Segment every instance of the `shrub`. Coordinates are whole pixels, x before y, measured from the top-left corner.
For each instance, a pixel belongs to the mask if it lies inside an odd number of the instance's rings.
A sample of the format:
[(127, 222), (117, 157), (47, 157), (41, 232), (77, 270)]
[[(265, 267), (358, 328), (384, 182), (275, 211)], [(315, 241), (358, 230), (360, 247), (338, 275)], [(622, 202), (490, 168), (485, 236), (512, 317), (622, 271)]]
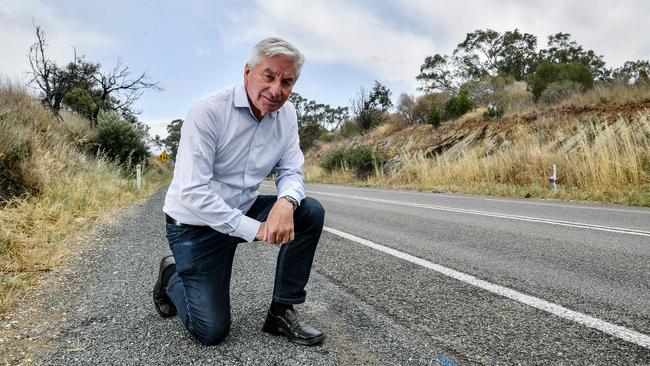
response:
[(94, 142), (97, 152), (102, 154), (127, 168), (131, 164), (138, 164), (144, 162), (149, 154), (147, 146), (137, 132), (133, 124), (121, 118), (114, 112), (101, 112), (98, 117), (97, 135), (95, 137)]
[(366, 147), (357, 147), (353, 148), (336, 150), (327, 156), (321, 164), (321, 167), (328, 172), (331, 172), (337, 169), (352, 169), (359, 178), (366, 178), (372, 174), (377, 168), (377, 170), (381, 169), (385, 161), (385, 157), (379, 152)]
[(582, 88), (580, 84), (570, 81), (562, 81), (554, 82), (548, 85), (539, 98), (539, 101), (546, 104), (556, 104), (568, 99), (573, 95), (581, 92)]
[(28, 129), (18, 125), (10, 124), (0, 116), (0, 202), (10, 199), (11, 197), (18, 196), (24, 193), (34, 191), (36, 187), (29, 180), (29, 168), (28, 166), (32, 156), (31, 140), (30, 133)]
[(63, 103), (67, 106), (72, 110), (82, 116), (88, 119), (92, 119), (94, 117), (94, 113), (97, 107), (94, 100), (92, 95), (85, 89), (76, 87), (66, 93), (63, 99)]
[(470, 111), (475, 108), (475, 104), (469, 99), (467, 90), (461, 90), (458, 95), (449, 99), (445, 105), (445, 114), (447, 119), (451, 119), (459, 117)]
[(440, 124), (442, 120), (443, 116), (442, 112), (435, 104), (431, 104), (431, 105), (427, 114), (427, 123), (431, 124), (434, 128), (437, 128)]
[(335, 140), (336, 136), (331, 132), (325, 132), (319, 136), (318, 140), (324, 142), (330, 142)]
[(581, 91), (592, 89), (594, 85), (594, 79), (589, 67), (581, 63), (560, 63), (542, 62), (536, 69), (534, 74), (530, 76), (528, 81), (530, 89), (536, 101), (538, 101), (542, 94), (552, 83), (564, 81), (573, 82), (581, 86)]
[(489, 105), (487, 109), (484, 113), (483, 115), (484, 119), (487, 119), (500, 118), (504, 115), (504, 110), (501, 106)]
[(325, 130), (317, 124), (313, 123), (308, 123), (299, 129), (300, 147), (302, 151), (306, 151), (311, 148)]

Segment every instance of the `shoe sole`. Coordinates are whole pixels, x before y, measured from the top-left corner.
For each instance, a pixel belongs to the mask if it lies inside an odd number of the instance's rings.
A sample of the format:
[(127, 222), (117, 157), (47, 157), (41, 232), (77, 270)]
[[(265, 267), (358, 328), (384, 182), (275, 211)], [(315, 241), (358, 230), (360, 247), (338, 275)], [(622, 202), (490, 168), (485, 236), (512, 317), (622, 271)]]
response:
[(313, 346), (317, 345), (321, 343), (325, 340), (326, 336), (325, 334), (314, 338), (305, 340), (306, 339), (300, 339), (293, 337), (293, 335), (282, 328), (272, 327), (265, 324), (262, 331), (269, 334), (279, 336), (284, 336), (292, 342), (304, 346)]
[(176, 315), (176, 311), (164, 312), (162, 311), (161, 306), (167, 306), (171, 308), (171, 304), (163, 304), (159, 302), (156, 295), (161, 291), (162, 283), (161, 281), (165, 267), (163, 265), (165, 261), (170, 256), (166, 256), (161, 259), (159, 266), (159, 275), (153, 290), (152, 295), (155, 309), (160, 316), (164, 318), (171, 317)]

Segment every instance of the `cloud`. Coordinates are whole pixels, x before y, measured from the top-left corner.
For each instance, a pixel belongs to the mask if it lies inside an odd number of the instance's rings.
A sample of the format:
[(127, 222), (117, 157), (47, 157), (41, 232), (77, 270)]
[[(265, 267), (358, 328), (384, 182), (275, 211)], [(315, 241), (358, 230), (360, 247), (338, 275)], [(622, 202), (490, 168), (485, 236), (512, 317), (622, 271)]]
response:
[(430, 38), (397, 27), (393, 24), (386, 22), (372, 12), (372, 7), (363, 8), (350, 2), (337, 0), (326, 1), (322, 0), (305, 2), (293, 0), (280, 0), (276, 1), (258, 1), (255, 13), (255, 27), (239, 36), (241, 40), (246, 40), (250, 43), (270, 35), (277, 35), (287, 39), (296, 44), (306, 56), (307, 61), (350, 65), (375, 75), (381, 80), (406, 82), (415, 86), (415, 77), (425, 56), (431, 53), (434, 45)]
[(48, 47), (46, 55), (55, 62), (62, 63), (69, 61), (73, 58), (73, 45), (82, 53), (90, 53), (97, 49), (107, 50), (114, 46), (113, 40), (105, 35), (89, 30), (88, 24), (80, 24), (59, 11), (54, 3), (45, 3), (35, 0), (5, 1), (0, 8), (0, 42), (3, 56), (0, 60), (0, 72), (14, 81), (25, 81), (29, 65), (28, 61), (29, 47), (36, 41), (33, 23), (40, 25), (45, 30)]
[(152, 138), (157, 135), (164, 139), (167, 135), (167, 131), (166, 128), (168, 124), (174, 120), (180, 117), (162, 117), (164, 118), (146, 119), (141, 119), (141, 121), (150, 127), (150, 135)]

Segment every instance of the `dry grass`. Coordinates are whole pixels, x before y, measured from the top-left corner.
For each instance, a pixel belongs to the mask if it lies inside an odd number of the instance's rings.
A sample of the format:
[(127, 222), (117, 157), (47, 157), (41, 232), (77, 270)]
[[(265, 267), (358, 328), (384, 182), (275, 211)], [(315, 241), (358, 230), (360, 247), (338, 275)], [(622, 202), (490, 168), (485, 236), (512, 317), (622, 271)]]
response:
[[(556, 121), (552, 120), (539, 121), (533, 130), (522, 127), (515, 131), (510, 147), (487, 153), (485, 145), (475, 145), (466, 149), (460, 154), (443, 153), (431, 159), (423, 157), (421, 152), (404, 155), (404, 167), (393, 175), (376, 174), (364, 181), (357, 180), (348, 172), (325, 174), (314, 163), (305, 167), (307, 181), (334, 183), (381, 186), (416, 189), (511, 196), (523, 196), (529, 193), (535, 197), (601, 201), (625, 204), (650, 206), (650, 112), (645, 111), (632, 118), (619, 118), (613, 124), (601, 119), (569, 120)], [(558, 165), (560, 187), (557, 193), (552, 193), (548, 181), (553, 163)]]
[(650, 102), (650, 84), (646, 83), (642, 83), (637, 85), (631, 85), (618, 84), (603, 86), (598, 86), (591, 90), (584, 93), (576, 94), (561, 104), (562, 106), (581, 107), (585, 107), (600, 104), (615, 104), (638, 103)]
[[(0, 132), (6, 136), (10, 130), (14, 140), (0, 139), (0, 160), (6, 162), (8, 156), (17, 145), (28, 147), (15, 166), (27, 188), (23, 194), (6, 201), (0, 209), (0, 301), (0, 313), (7, 311), (15, 300), (45, 273), (62, 262), (68, 254), (69, 244), (82, 233), (90, 229), (92, 225), (123, 205), (146, 196), (169, 180), (170, 172), (153, 162), (144, 176), (142, 189), (137, 191), (133, 177), (126, 177), (117, 166), (101, 159), (90, 158), (81, 151), (87, 149), (93, 133), (87, 121), (70, 114), (64, 114), (64, 121), (57, 120), (46, 110), (19, 89), (4, 87), (0, 92)], [(3, 175), (7, 174), (6, 167), (0, 166), (3, 170)]]

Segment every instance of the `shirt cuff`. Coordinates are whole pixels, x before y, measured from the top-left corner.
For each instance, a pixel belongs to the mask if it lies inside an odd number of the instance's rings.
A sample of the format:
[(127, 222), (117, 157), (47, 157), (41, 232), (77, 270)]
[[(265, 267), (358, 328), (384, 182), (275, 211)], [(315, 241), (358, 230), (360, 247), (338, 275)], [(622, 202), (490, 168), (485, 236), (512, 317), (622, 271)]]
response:
[(289, 196), (293, 198), (297, 201), (299, 206), (304, 198), (298, 191), (291, 189), (286, 189), (279, 193), (278, 193), (277, 197), (279, 198), (285, 196)]
[(236, 236), (243, 238), (248, 242), (254, 241), (259, 230), (261, 222), (244, 215), (242, 215), (240, 221), (239, 225), (236, 230), (231, 235)]

